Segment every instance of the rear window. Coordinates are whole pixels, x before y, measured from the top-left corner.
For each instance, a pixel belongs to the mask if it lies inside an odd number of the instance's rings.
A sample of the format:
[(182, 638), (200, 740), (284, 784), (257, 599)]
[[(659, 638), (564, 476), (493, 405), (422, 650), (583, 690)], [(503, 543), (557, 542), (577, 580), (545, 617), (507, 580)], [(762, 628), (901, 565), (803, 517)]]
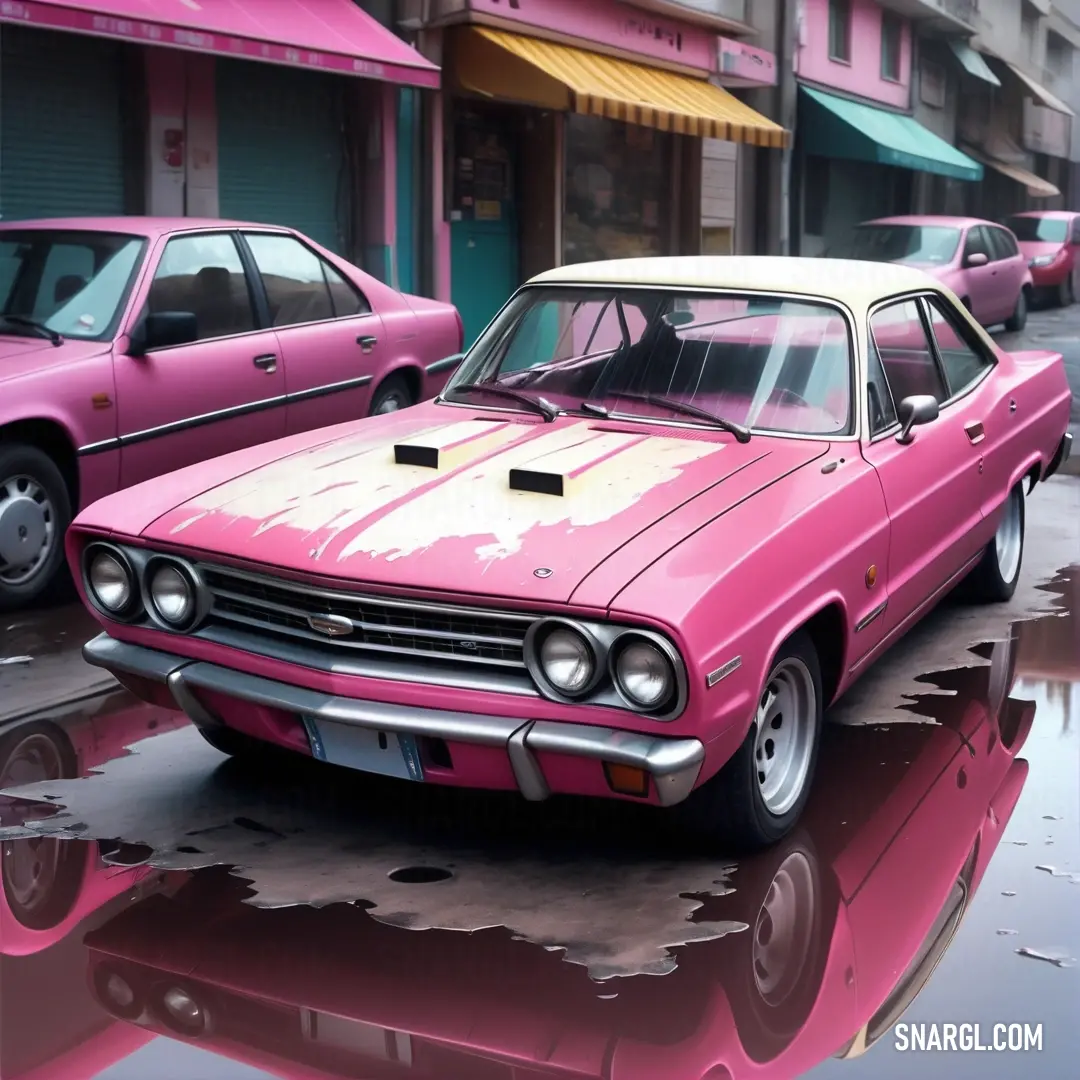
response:
[(1068, 220), (1056, 218), (1015, 216), (1009, 219), (1007, 225), (1019, 241), (1064, 243), (1068, 237), (1069, 225)]
[(915, 265), (945, 265), (953, 259), (960, 241), (960, 230), (952, 227), (898, 224), (894, 225), (862, 225), (857, 227), (842, 241), (830, 248), (827, 253), (830, 257), (872, 261), (897, 262)]

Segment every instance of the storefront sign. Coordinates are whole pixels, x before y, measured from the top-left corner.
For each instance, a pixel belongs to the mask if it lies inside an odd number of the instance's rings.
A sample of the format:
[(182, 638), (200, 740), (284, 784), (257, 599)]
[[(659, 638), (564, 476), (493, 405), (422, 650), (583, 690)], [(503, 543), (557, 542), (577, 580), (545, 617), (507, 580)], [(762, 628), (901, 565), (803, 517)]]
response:
[(704, 71), (715, 72), (715, 35), (705, 28), (658, 17), (614, 0), (591, 0), (587, 4), (579, 0), (467, 0), (468, 9), (472, 14), (493, 17), (577, 39), (583, 43), (598, 43), (630, 53), (634, 53), (654, 59), (671, 61)]
[(776, 59), (774, 54), (739, 41), (722, 37), (718, 38), (720, 80), (723, 85), (736, 87), (771, 86), (776, 85), (777, 79)]

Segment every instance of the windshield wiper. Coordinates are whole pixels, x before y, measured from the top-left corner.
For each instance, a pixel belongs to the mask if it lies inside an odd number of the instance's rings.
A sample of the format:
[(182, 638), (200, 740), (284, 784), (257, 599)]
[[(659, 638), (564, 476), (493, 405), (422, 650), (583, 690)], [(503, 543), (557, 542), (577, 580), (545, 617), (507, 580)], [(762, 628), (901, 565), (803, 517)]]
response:
[[(469, 393), (483, 393), (512, 400), (524, 405), (543, 416), (546, 422), (553, 422), (560, 414), (559, 408), (541, 396), (534, 397), (513, 389), (490, 384), (467, 383), (451, 387), (448, 394)], [(444, 397), (449, 395), (444, 393)]]
[(48, 338), (54, 347), (62, 345), (64, 340), (61, 334), (42, 323), (26, 316), (5, 313), (0, 315), (0, 319), (13, 325), (26, 328), (35, 331), (41, 336)]
[[(751, 429), (726, 418), (676, 399), (656, 394), (642, 394), (624, 391), (613, 394), (617, 398), (624, 398), (649, 403), (685, 415), (709, 422), (734, 435), (737, 441), (744, 444), (751, 440)], [(605, 407), (588, 402), (582, 402), (582, 410), (596, 412)]]

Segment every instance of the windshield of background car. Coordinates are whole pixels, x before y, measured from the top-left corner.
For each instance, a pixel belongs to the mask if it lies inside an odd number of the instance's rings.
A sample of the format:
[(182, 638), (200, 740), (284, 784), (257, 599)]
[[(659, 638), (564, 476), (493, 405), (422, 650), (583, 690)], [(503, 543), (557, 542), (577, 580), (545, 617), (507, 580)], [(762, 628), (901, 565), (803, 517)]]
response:
[(1064, 243), (1068, 236), (1070, 222), (1064, 219), (1036, 217), (1011, 217), (1006, 224), (1020, 242), (1043, 242)]
[[(839, 309), (825, 302), (725, 293), (705, 294), (619, 287), (526, 287), (513, 299), (477, 343), (445, 391), (453, 399), (454, 387), (477, 382), (544, 399), (568, 413), (581, 411), (584, 403), (630, 419), (669, 420), (672, 410), (656, 402), (658, 397), (697, 408), (756, 430), (817, 435), (843, 434), (852, 431), (852, 355), (848, 323)], [(682, 415), (680, 423), (708, 423)], [(498, 407), (516, 408), (509, 400)]]
[(896, 262), (917, 265), (945, 265), (953, 259), (960, 242), (960, 230), (954, 227), (914, 225), (864, 225), (856, 227), (846, 240), (834, 246), (828, 253), (830, 257), (883, 262)]
[[(72, 339), (99, 340), (112, 336), (146, 242), (143, 238), (102, 232), (46, 230), (0, 232), (0, 314), (25, 317)], [(34, 330), (0, 320), (0, 334), (34, 336)]]

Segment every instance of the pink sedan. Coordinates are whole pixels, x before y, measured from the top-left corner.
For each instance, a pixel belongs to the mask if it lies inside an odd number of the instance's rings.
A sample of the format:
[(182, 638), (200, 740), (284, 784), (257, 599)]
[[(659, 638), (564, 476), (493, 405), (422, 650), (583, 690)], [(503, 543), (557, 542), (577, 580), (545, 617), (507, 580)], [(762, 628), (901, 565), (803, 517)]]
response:
[(1078, 276), (1077, 253), (1080, 248), (1080, 215), (1071, 211), (1034, 211), (1015, 215), (1007, 220), (1009, 227), (1017, 238), (1021, 252), (1029, 264), (1035, 288), (1041, 292), (1050, 294), (1059, 306), (1068, 306), (1074, 302), (1080, 280)]
[(1021, 331), (1026, 324), (1033, 282), (1027, 260), (1010, 229), (980, 219), (923, 215), (884, 218), (860, 224), (844, 242), (829, 250), (834, 257), (893, 262), (914, 266), (934, 276), (956, 294), (984, 327), (1002, 324), (1010, 331)]
[(64, 564), (62, 538), (74, 511), (111, 492), (211, 457), (333, 423), (400, 409), (435, 395), (456, 365), (463, 325), (452, 305), (400, 294), (292, 230), (211, 220), (125, 218), (11, 222), (0, 229), (0, 611), (28, 603), (51, 588)]
[(559, 793), (628, 799), (668, 808), (713, 841), (746, 848), (770, 844), (793, 827), (809, 794), (824, 708), (949, 590), (961, 583), (980, 601), (1008, 601), (1021, 573), (1026, 491), (1055, 472), (1069, 453), (1070, 391), (1058, 352), (1002, 352), (942, 282), (908, 266), (813, 259), (683, 258), (626, 260), (571, 266), (539, 275), (514, 295), (435, 402), (230, 454), (103, 500), (82, 513), (68, 534), (68, 555), (85, 600), (105, 630), (83, 652), (145, 700), (184, 710), (217, 749), (248, 757), (271, 743), (327, 762), (418, 782), (513, 790), (534, 801)]

